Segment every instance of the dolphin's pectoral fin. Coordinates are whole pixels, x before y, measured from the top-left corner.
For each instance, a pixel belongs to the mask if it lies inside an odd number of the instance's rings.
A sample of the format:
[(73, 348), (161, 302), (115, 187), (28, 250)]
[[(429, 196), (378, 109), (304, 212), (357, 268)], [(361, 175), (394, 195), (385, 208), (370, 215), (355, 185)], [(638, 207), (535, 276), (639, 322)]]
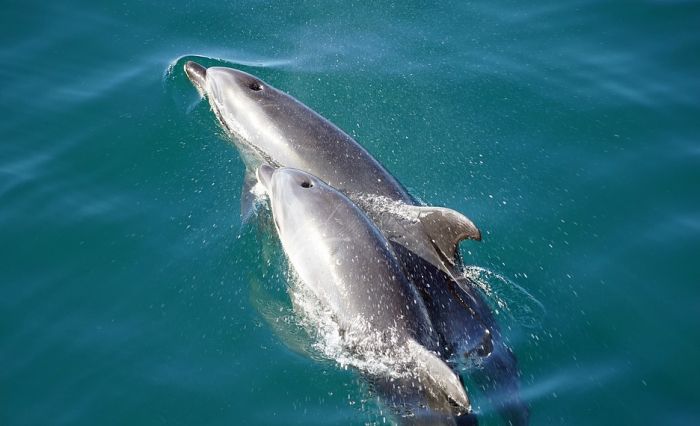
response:
[(409, 339), (408, 342), (411, 352), (416, 355), (416, 358), (419, 363), (418, 370), (420, 379), (430, 386), (428, 388), (436, 388), (446, 395), (452, 402), (460, 407), (466, 413), (471, 412), (471, 405), (465, 389), (458, 376), (443, 360), (420, 344), (413, 339)]
[(447, 208), (437, 207), (431, 207), (415, 206), (418, 213), (418, 218), (426, 233), (438, 250), (452, 263), (456, 263), (459, 242), (464, 239), (481, 240), (481, 234), (479, 230), (470, 219), (458, 212)]
[(258, 182), (255, 172), (246, 170), (243, 186), (241, 191), (240, 204), (241, 225), (246, 224), (255, 211), (255, 204), (256, 196), (253, 190), (254, 187)]

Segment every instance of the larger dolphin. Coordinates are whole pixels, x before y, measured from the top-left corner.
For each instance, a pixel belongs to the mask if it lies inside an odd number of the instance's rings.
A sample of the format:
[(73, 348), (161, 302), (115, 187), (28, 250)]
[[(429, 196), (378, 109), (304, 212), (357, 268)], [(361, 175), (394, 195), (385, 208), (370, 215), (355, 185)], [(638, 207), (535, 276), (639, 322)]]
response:
[(421, 383), (435, 396), (444, 395), (461, 408), (455, 414), (469, 414), (471, 407), (466, 393), (457, 375), (433, 351), (438, 350), (438, 340), (422, 300), (411, 283), (405, 277), (388, 241), (365, 214), (345, 196), (316, 177), (300, 170), (285, 168), (275, 170), (267, 165), (262, 165), (256, 174), (269, 196), (273, 218), (280, 240), (290, 262), (303, 282), (329, 310), (340, 328), (344, 345), (364, 358), (390, 366), (398, 380), (414, 378), (416, 384)]
[[(364, 210), (390, 242), (407, 276), (420, 292), (432, 322), (442, 339), (443, 356), (459, 359), (479, 357), (485, 371), (483, 385), (495, 390), (494, 395), (508, 395), (494, 402), (507, 414), (510, 423), (523, 424), (527, 422), (527, 409), (517, 396), (517, 371), (515, 357), (502, 340), (490, 310), (471, 282), (463, 277), (458, 245), (465, 238), (480, 240), (481, 234), (472, 222), (462, 214), (446, 208), (420, 206), (391, 174), (362, 147), (347, 134), (303, 104), (254, 76), (232, 68), (220, 67), (206, 68), (190, 60), (184, 67), (186, 74), (201, 94), (207, 97), (213, 111), (240, 151), (248, 169), (246, 182), (254, 182), (251, 171), (262, 163), (294, 168), (309, 172), (345, 194)], [(250, 196), (245, 189), (242, 201)]]

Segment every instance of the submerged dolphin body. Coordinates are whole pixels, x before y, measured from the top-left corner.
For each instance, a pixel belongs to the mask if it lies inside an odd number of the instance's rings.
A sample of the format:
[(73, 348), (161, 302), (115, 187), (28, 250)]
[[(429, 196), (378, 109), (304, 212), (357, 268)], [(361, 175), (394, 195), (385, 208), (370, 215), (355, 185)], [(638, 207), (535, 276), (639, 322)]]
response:
[(276, 169), (263, 164), (256, 174), (269, 196), (273, 218), (283, 249), (301, 280), (330, 312), (340, 328), (343, 344), (364, 358), (386, 363), (400, 376), (396, 380), (414, 380), (424, 386), (435, 396), (443, 395), (459, 407), (457, 414), (468, 414), (471, 410), (467, 395), (457, 375), (432, 351), (438, 348), (438, 340), (423, 303), (412, 284), (406, 279), (394, 255), (389, 242), (364, 213), (346, 197), (317, 178), (303, 171), (288, 168)]
[(477, 358), (484, 371), (482, 385), (494, 394), (508, 397), (495, 402), (513, 424), (527, 424), (527, 409), (518, 397), (516, 360), (501, 338), (490, 310), (471, 282), (463, 276), (458, 244), (464, 238), (480, 240), (480, 232), (468, 218), (453, 210), (437, 207), (419, 206), (397, 180), (351, 137), (299, 101), (251, 75), (235, 69), (220, 67), (205, 68), (192, 61), (185, 63), (185, 72), (201, 94), (207, 97), (213, 111), (240, 151), (248, 169), (242, 200), (245, 205), (252, 199), (247, 187), (256, 182), (251, 171), (263, 163), (302, 170), (312, 174), (347, 196), (365, 212), (391, 244), (405, 275), (419, 291), (431, 320), (441, 339), (443, 357), (464, 360)]

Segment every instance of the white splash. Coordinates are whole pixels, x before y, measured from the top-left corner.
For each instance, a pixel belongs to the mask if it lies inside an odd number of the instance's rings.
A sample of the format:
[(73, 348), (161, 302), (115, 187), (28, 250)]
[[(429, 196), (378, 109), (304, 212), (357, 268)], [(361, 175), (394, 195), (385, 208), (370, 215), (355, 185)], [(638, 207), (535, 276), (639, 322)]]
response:
[(344, 329), (338, 322), (334, 314), (303, 282), (294, 271), (290, 269), (288, 276), (290, 298), (299, 322), (313, 340), (312, 346), (322, 357), (335, 362), (343, 369), (351, 367), (369, 375), (385, 377), (393, 379), (410, 378), (419, 379), (422, 366), (414, 350), (394, 328), (378, 330), (366, 321), (360, 318), (350, 327)]
[(464, 276), (476, 284), (487, 300), (496, 315), (506, 315), (511, 322), (527, 328), (535, 328), (539, 326), (546, 312), (544, 305), (525, 289), (506, 277), (502, 275), (485, 268), (474, 266), (466, 266), (464, 270)]
[(258, 181), (249, 190), (251, 194), (255, 197), (255, 201), (256, 203), (260, 203), (264, 202), (267, 198), (267, 193), (264, 186)]
[(374, 215), (380, 215), (389, 214), (407, 221), (413, 223), (419, 222), (418, 213), (414, 206), (400, 201), (394, 200), (388, 197), (374, 194), (360, 193), (350, 193), (349, 195), (352, 200), (365, 211), (370, 212)]

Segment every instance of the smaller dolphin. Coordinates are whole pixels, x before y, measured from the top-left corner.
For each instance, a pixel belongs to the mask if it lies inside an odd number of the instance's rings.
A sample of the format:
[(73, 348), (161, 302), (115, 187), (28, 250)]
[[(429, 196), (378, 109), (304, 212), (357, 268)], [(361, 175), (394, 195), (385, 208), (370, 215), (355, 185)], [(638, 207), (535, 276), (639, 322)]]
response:
[(348, 349), (359, 352), (365, 358), (390, 354), (400, 374), (411, 375), (417, 383), (415, 387), (425, 387), (435, 395), (444, 395), (459, 407), (459, 414), (471, 414), (471, 406), (465, 390), (458, 377), (443, 360), (428, 349), (437, 349), (438, 339), (420, 295), (404, 275), (389, 242), (364, 213), (344, 195), (311, 174), (292, 168), (275, 169), (263, 164), (257, 171), (257, 177), (269, 196), (273, 218), (284, 250), (301, 280), (331, 312), (340, 327), (343, 336), (362, 336), (358, 341), (347, 341)]

